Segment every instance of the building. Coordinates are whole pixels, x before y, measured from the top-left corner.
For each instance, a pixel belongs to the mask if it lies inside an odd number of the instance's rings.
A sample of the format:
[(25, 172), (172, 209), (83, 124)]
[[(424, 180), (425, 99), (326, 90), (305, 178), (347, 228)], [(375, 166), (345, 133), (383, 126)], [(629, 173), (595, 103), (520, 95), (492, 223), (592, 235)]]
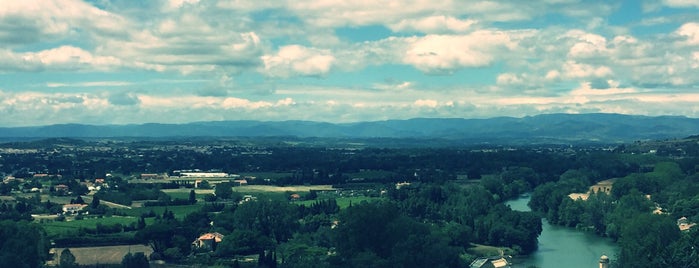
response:
[(59, 184), (54, 186), (54, 190), (56, 193), (57, 194), (68, 194), (69, 190), (69, 186), (63, 184)]
[(192, 243), (192, 247), (194, 247), (200, 249), (214, 250), (216, 249), (216, 245), (221, 242), (224, 236), (222, 234), (215, 232), (211, 233), (207, 233), (203, 234), (199, 237), (193, 242)]
[(680, 231), (687, 231), (697, 225), (696, 223), (690, 222), (686, 217), (682, 217), (677, 220), (677, 224)]
[(600, 258), (599, 263), (599, 268), (609, 268), (610, 264), (610, 260), (608, 256), (604, 255), (603, 254)]
[(469, 266), (469, 268), (511, 268), (510, 264), (506, 258), (502, 256), (499, 256), (495, 257), (485, 257), (479, 258), (473, 261)]
[(181, 176), (179, 177), (200, 178), (224, 178), (235, 177), (239, 177), (239, 175), (219, 172), (182, 172), (178, 174)]
[(594, 185), (589, 187), (589, 189), (587, 193), (572, 193), (568, 195), (570, 199), (577, 200), (579, 199), (584, 201), (588, 199), (591, 194), (598, 193), (603, 192), (601, 193), (611, 194), (612, 189), (613, 187), (613, 183), (614, 183), (616, 179), (609, 179), (607, 180), (601, 181)]
[(63, 204), (62, 210), (64, 213), (64, 214), (68, 213), (69, 214), (73, 214), (77, 213), (87, 206), (86, 204), (65, 204), (64, 206)]

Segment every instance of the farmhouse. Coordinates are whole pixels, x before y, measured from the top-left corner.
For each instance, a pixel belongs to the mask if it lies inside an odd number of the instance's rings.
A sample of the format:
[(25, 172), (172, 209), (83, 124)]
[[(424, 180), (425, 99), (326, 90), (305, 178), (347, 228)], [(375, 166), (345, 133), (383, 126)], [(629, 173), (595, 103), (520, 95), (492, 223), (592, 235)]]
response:
[(475, 260), (470, 264), (469, 268), (500, 268), (511, 267), (508, 261), (503, 257), (499, 256), (497, 257), (483, 258), (479, 258)]
[(224, 237), (222, 234), (215, 232), (211, 233), (207, 233), (203, 234), (194, 241), (192, 243), (192, 247), (202, 249), (215, 250), (217, 244), (221, 242), (223, 237)]
[(63, 184), (59, 184), (54, 186), (54, 189), (57, 194), (67, 194), (69, 190), (69, 186)]
[(65, 213), (74, 214), (80, 211), (85, 207), (87, 207), (87, 205), (83, 204), (65, 204), (64, 206), (63, 204), (62, 211)]
[(568, 195), (568, 197), (574, 200), (578, 200), (579, 199), (584, 201), (588, 199), (591, 194), (598, 193), (603, 192), (601, 193), (611, 194), (613, 184), (616, 179), (611, 179), (607, 180), (601, 181), (594, 185), (590, 187), (587, 193), (572, 193)]
[(678, 229), (679, 227), (680, 231), (687, 231), (691, 229), (693, 227), (697, 225), (696, 223), (693, 223), (689, 221), (686, 217), (682, 217), (677, 220)]

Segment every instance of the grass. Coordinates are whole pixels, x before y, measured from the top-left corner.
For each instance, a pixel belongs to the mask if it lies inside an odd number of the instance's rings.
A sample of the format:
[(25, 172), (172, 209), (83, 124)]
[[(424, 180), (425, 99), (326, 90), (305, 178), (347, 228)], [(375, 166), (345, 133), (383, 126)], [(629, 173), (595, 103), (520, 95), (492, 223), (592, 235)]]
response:
[[(177, 189), (163, 189), (162, 191), (167, 194), (173, 199), (189, 199), (189, 194), (192, 189), (183, 188), (179, 188)], [(214, 190), (206, 189), (194, 189), (197, 200), (203, 200), (204, 196), (211, 194), (215, 191)]]
[(42, 224), (47, 233), (48, 237), (53, 237), (58, 235), (63, 234), (74, 232), (81, 228), (95, 228), (98, 223), (105, 225), (113, 225), (118, 223), (124, 225), (128, 225), (132, 223), (137, 221), (137, 217), (131, 217), (111, 216), (113, 217), (93, 218), (87, 218), (80, 220), (63, 221), (61, 222), (57, 221), (47, 222)]
[(501, 250), (503, 251), (505, 255), (516, 255), (514, 251), (512, 249), (505, 247), (499, 247), (477, 244), (471, 243), (472, 247), (467, 249), (467, 253), (477, 256), (498, 256), (501, 254)]
[[(89, 247), (77, 247), (70, 248), (71, 253), (75, 256), (76, 261), (81, 265), (112, 264), (120, 264), (124, 256), (128, 253), (143, 252), (147, 257), (153, 251), (149, 246), (143, 245), (123, 245), (121, 246), (111, 246)], [(64, 248), (58, 248), (55, 260), (60, 259), (60, 254)]]

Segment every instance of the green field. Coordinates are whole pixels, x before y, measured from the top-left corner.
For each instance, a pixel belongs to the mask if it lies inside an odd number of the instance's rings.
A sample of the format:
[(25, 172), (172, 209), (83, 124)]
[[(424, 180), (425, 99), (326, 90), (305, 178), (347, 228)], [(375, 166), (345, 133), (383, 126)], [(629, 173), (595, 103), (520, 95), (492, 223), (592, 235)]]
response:
[(46, 231), (49, 237), (53, 237), (58, 235), (67, 233), (76, 232), (80, 228), (95, 228), (98, 223), (105, 225), (113, 225), (118, 223), (124, 225), (128, 225), (137, 221), (137, 217), (132, 217), (112, 216), (114, 217), (92, 218), (88, 218), (80, 220), (62, 221), (56, 221), (44, 223), (42, 225)]
[[(192, 189), (182, 188), (178, 189), (163, 189), (162, 191), (167, 194), (173, 199), (189, 199), (189, 194)], [(203, 200), (204, 196), (211, 194), (215, 191), (214, 190), (206, 189), (194, 189), (197, 200)]]

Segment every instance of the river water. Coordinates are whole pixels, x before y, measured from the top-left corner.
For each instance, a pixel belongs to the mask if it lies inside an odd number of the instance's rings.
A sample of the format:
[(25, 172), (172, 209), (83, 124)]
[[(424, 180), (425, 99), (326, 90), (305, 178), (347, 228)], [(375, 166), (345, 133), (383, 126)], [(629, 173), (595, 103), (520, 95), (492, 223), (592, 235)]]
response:
[[(581, 231), (575, 229), (551, 225), (544, 219), (542, 223), (542, 232), (538, 239), (539, 246), (537, 251), (528, 256), (520, 257), (514, 259), (514, 267), (521, 268), (526, 268), (532, 266), (542, 268), (595, 268), (599, 267), (599, 259), (601, 255), (608, 255), (613, 262), (617, 252), (617, 247), (610, 239), (597, 236), (591, 233)], [(506, 202), (513, 210), (522, 211), (532, 211), (527, 205), (529, 201), (529, 197), (528, 196)]]

